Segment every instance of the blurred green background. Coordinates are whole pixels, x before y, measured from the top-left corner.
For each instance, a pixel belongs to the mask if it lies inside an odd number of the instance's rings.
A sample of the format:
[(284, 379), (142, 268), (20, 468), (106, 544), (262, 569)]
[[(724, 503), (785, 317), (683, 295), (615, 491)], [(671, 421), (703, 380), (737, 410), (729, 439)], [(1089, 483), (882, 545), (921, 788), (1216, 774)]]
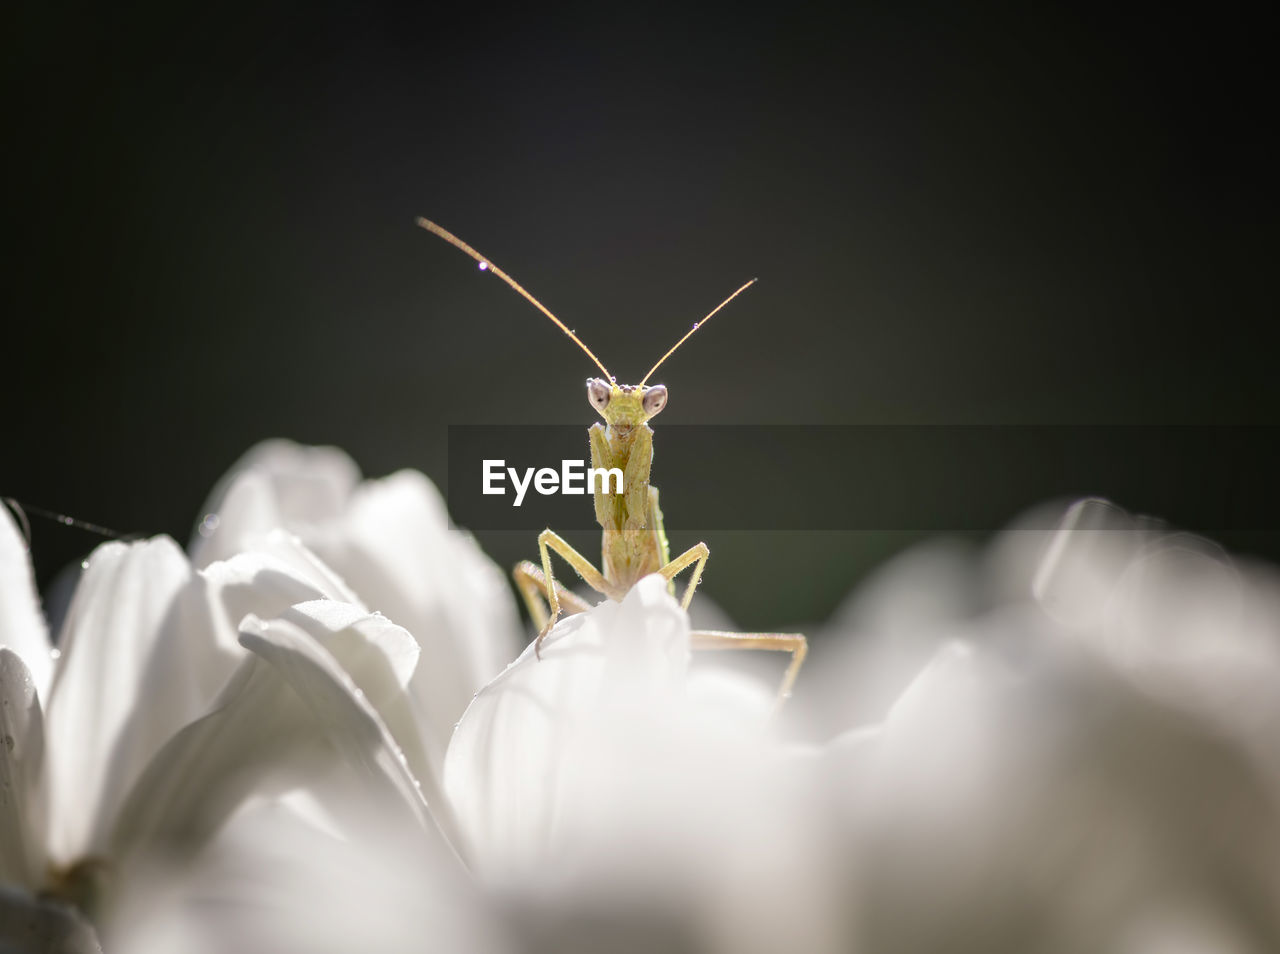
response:
[[(457, 252), (413, 226), (414, 215), (431, 216), (490, 256), (571, 325), (623, 380), (640, 376), (683, 331), (749, 276), (762, 279), (663, 368), (672, 399), (658, 422), (655, 474), (669, 518), (697, 526), (680, 508), (681, 483), (719, 479), (714, 459), (696, 474), (661, 469), (662, 423), (1274, 423), (1280, 390), (1273, 368), (1275, 213), (1272, 71), (1263, 29), (1229, 5), (1188, 15), (1046, 6), (991, 14), (915, 6), (688, 6), (623, 13), (598, 3), (543, 11), (352, 2), (109, 6), (73, 2), (21, 6), (7, 47), (9, 232), (0, 493), (129, 532), (168, 532), (185, 541), (211, 484), (253, 442), (272, 435), (345, 447), (371, 476), (410, 466), (442, 479), (447, 424), (591, 423), (582, 384), (593, 366), (543, 318)], [(825, 617), (863, 572), (919, 533), (720, 534), (704, 591), (753, 629)], [(42, 583), (94, 541), (56, 525), (37, 525), (32, 549)], [(489, 533), (481, 541), (503, 565), (535, 552), (527, 534)], [(1225, 537), (1232, 548), (1280, 559), (1274, 527)], [(747, 507), (800, 488), (760, 488), (741, 478), (725, 488)]]

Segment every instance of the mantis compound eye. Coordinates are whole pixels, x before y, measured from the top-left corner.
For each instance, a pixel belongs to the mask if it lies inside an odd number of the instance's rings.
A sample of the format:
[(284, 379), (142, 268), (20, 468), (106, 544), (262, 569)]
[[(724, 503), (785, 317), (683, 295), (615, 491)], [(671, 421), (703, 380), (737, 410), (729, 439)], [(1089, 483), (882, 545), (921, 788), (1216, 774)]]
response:
[(598, 378), (587, 380), (587, 388), (589, 401), (598, 411), (603, 412), (610, 400), (612, 390), (610, 384)]
[(649, 417), (656, 415), (664, 408), (667, 401), (668, 393), (667, 388), (663, 385), (656, 385), (646, 389), (643, 399), (643, 407), (645, 414)]

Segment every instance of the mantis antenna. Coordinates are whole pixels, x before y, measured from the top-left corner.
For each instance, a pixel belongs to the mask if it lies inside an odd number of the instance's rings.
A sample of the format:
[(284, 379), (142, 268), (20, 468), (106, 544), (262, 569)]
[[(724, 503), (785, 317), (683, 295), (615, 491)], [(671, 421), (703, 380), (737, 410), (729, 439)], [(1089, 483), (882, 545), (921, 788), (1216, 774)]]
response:
[(641, 381), (639, 386), (643, 387), (645, 383), (662, 364), (691, 336), (703, 325), (741, 293), (756, 282), (759, 278), (753, 278), (744, 284), (723, 301), (700, 321), (694, 323), (692, 327), (649, 371)]
[(416, 224), (458, 248), (477, 261), (482, 270), (488, 270), (501, 279), (544, 314), (584, 351), (601, 370), (608, 379), (613, 379), (605, 366), (585, 344), (562, 322), (518, 283), (501, 269), (465, 242), (435, 223), (422, 217), (417, 217)]

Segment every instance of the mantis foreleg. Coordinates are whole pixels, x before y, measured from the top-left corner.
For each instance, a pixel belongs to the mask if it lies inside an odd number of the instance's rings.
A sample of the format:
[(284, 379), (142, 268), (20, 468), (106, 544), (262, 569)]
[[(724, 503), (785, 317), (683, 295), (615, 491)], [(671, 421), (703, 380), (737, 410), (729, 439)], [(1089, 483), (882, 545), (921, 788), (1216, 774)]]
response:
[(577, 551), (566, 541), (552, 530), (546, 528), (539, 534), (538, 541), (543, 577), (547, 584), (545, 594), (547, 598), (550, 612), (549, 617), (542, 626), (535, 642), (535, 653), (540, 654), (540, 646), (560, 614), (559, 587), (556, 583), (551, 569), (550, 554), (554, 551), (564, 559), (589, 586), (606, 596), (613, 597), (615, 588), (611, 586), (602, 573), (585, 557)]
[[(536, 628), (540, 631), (548, 621), (547, 607), (550, 603), (550, 599), (547, 595), (548, 584), (542, 571), (534, 563), (526, 560), (517, 565), (513, 572), (513, 577)], [(557, 581), (552, 579), (551, 584), (555, 588), (557, 598), (563, 607), (571, 614), (584, 612), (592, 608), (589, 603)]]
[(691, 564), (696, 563), (683, 597), (681, 601), (681, 608), (687, 611), (695, 590), (701, 579), (703, 570), (709, 556), (709, 550), (705, 543), (700, 542), (658, 570), (661, 575), (669, 581)]

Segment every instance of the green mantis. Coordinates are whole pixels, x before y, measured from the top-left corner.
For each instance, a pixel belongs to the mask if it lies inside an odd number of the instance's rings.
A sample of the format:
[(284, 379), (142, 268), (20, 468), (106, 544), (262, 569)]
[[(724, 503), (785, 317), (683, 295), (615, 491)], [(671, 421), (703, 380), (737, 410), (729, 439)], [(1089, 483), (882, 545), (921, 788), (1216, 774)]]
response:
[[(671, 560), (656, 488), (649, 482), (653, 451), (653, 430), (647, 425), (667, 404), (668, 390), (663, 384), (646, 385), (655, 372), (694, 332), (757, 280), (745, 283), (693, 327), (652, 367), (638, 385), (621, 385), (578, 336), (513, 279), (475, 249), (435, 223), (420, 217), (417, 224), (465, 252), (484, 269), (499, 277), (559, 327), (600, 369), (604, 377), (587, 380), (587, 399), (604, 420), (589, 427), (592, 468), (619, 468), (624, 474), (622, 493), (609, 492), (607, 483), (594, 494), (595, 516), (602, 529), (602, 556), (600, 569), (548, 527), (538, 537), (540, 565), (524, 560), (513, 571), (515, 582), (539, 631), (535, 644), (536, 653), (563, 610), (574, 614), (591, 609), (590, 604), (555, 580), (550, 562), (553, 551), (568, 563), (587, 585), (609, 599), (620, 601), (637, 581), (653, 572), (662, 575), (673, 588), (675, 577), (689, 567), (693, 568), (680, 605), (687, 610), (709, 557), (709, 549), (702, 541)], [(729, 632), (702, 630), (691, 633), (694, 650), (749, 649), (790, 652), (791, 658), (779, 691), (779, 702), (788, 696), (807, 651), (806, 637), (798, 634)]]

